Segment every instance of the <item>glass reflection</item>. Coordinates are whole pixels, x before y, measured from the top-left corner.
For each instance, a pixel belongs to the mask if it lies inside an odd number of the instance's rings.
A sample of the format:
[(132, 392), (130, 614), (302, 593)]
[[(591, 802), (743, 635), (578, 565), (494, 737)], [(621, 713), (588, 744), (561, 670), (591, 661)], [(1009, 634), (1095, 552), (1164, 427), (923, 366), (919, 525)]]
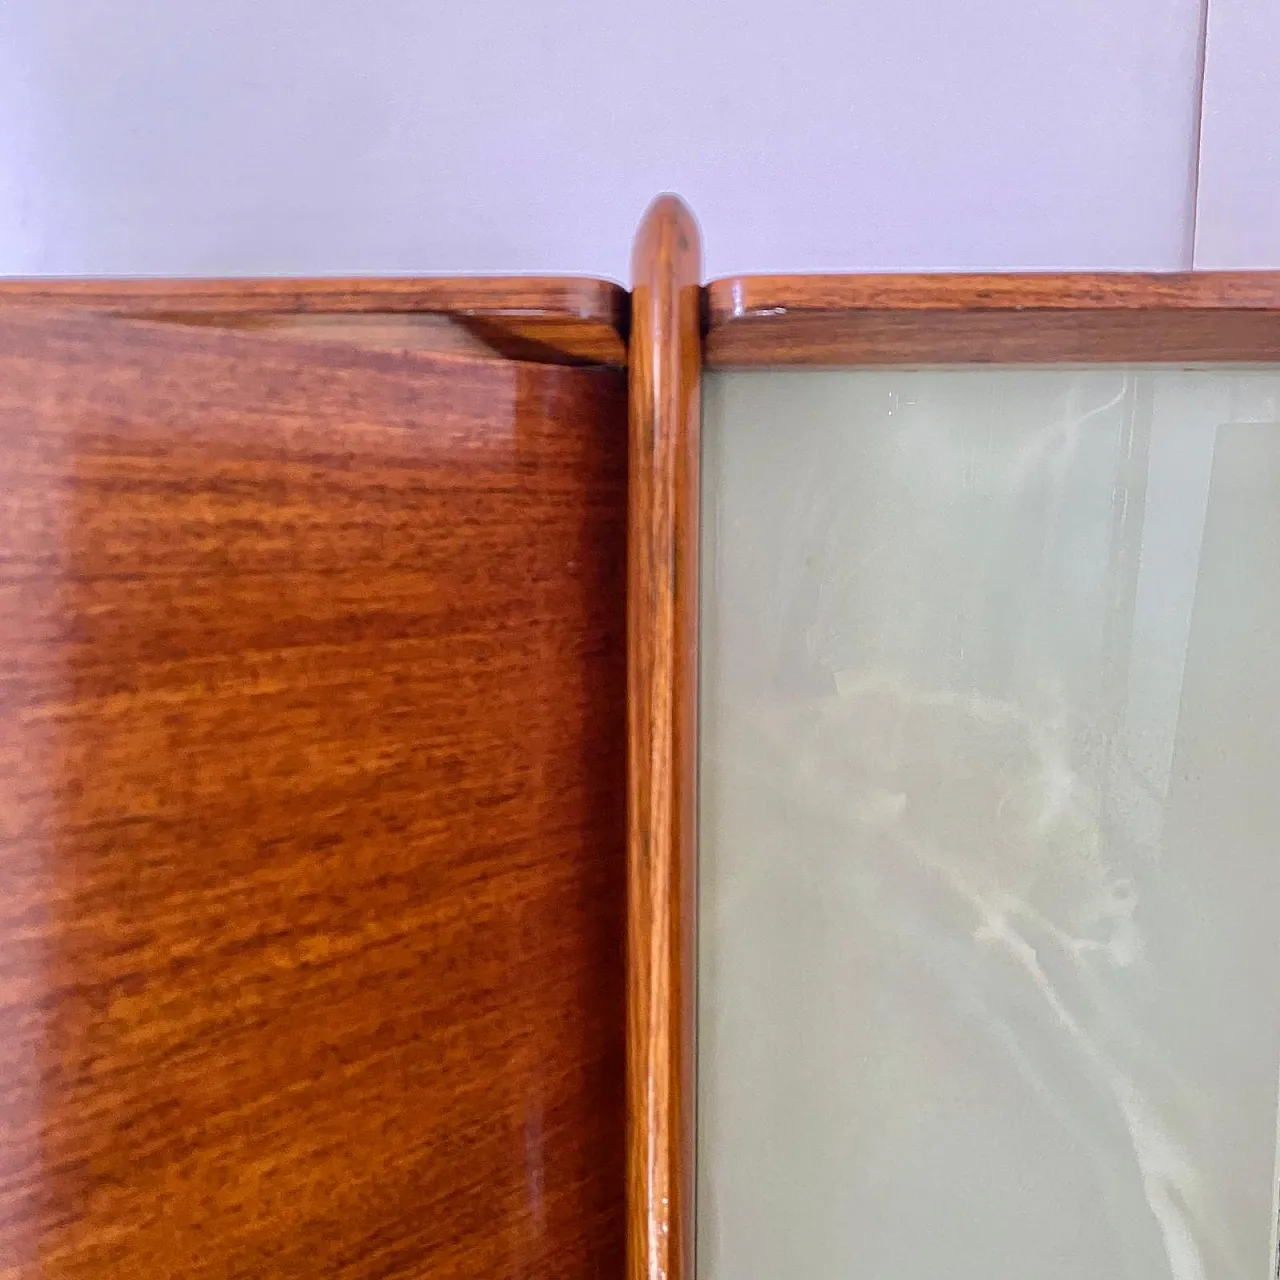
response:
[(1280, 569), (1280, 373), (1266, 369), (1098, 368), (729, 373), (709, 378), (705, 407), (699, 996), (699, 1275), (704, 1280), (1037, 1276), (1037, 1280), (1223, 1280), (1272, 1276), (1280, 1012), (1272, 995), (1280, 965), (1280, 775)]

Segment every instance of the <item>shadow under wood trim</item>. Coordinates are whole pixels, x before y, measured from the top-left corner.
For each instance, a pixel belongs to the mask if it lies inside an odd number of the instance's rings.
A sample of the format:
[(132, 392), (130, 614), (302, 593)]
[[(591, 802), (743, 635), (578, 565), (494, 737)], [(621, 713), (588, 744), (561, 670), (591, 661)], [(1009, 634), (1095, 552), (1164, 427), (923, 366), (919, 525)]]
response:
[(839, 275), (739, 277), (714, 281), (707, 289), (707, 364), (714, 367), (969, 362), (1248, 361), (1280, 358), (1280, 272), (1153, 274), (1148, 273)]
[[(601, 364), (619, 367), (625, 364), (629, 298), (622, 286), (602, 279), (571, 277), (376, 278), (372, 279), (20, 279), (0, 280), (0, 307), (14, 302), (77, 306), (123, 316), (175, 323), (199, 323), (230, 328), (275, 328), (291, 319), (345, 317), (351, 321), (350, 331), (325, 335), (350, 341), (382, 344), (389, 321), (443, 315), (496, 355), (539, 363)], [(434, 335), (426, 331), (415, 336), (424, 340)]]
[(633, 254), (633, 299), (629, 365), (628, 672), (627, 1271), (630, 1280), (692, 1280), (693, 1228), (695, 805), (697, 597), (701, 272), (699, 234), (693, 215), (678, 198), (665, 194), (652, 204), (639, 227)]

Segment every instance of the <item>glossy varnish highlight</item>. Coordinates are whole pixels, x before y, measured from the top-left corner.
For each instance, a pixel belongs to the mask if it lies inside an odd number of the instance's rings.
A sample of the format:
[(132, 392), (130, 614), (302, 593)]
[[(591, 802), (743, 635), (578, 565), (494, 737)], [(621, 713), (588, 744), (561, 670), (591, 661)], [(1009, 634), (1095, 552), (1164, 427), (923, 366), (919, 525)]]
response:
[(0, 317), (0, 1098), (0, 1275), (8, 1277), (601, 1277), (622, 1269), (623, 553), (625, 388), (620, 373), (382, 351), (18, 307)]

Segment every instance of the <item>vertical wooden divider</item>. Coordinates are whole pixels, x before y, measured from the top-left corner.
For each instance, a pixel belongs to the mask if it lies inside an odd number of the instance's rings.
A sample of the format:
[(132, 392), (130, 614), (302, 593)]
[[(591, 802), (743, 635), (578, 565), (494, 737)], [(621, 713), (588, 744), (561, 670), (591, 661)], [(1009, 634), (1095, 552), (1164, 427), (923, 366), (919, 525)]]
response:
[(647, 210), (635, 240), (629, 370), (628, 675), (627, 1263), (629, 1280), (693, 1280), (694, 1030), (698, 539), (701, 342), (701, 253), (696, 220), (678, 197), (663, 194)]

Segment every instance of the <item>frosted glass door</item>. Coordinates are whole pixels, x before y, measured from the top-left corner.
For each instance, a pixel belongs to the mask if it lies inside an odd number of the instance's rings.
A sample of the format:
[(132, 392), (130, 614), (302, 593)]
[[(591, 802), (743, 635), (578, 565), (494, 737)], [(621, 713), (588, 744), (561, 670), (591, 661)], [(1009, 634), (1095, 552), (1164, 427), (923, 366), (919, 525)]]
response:
[(1267, 1280), (1275, 1274), (1277, 1084), (1280, 1055), (1280, 371), (1104, 367), (713, 374), (705, 390), (701, 676), (697, 1236), (699, 1280)]

